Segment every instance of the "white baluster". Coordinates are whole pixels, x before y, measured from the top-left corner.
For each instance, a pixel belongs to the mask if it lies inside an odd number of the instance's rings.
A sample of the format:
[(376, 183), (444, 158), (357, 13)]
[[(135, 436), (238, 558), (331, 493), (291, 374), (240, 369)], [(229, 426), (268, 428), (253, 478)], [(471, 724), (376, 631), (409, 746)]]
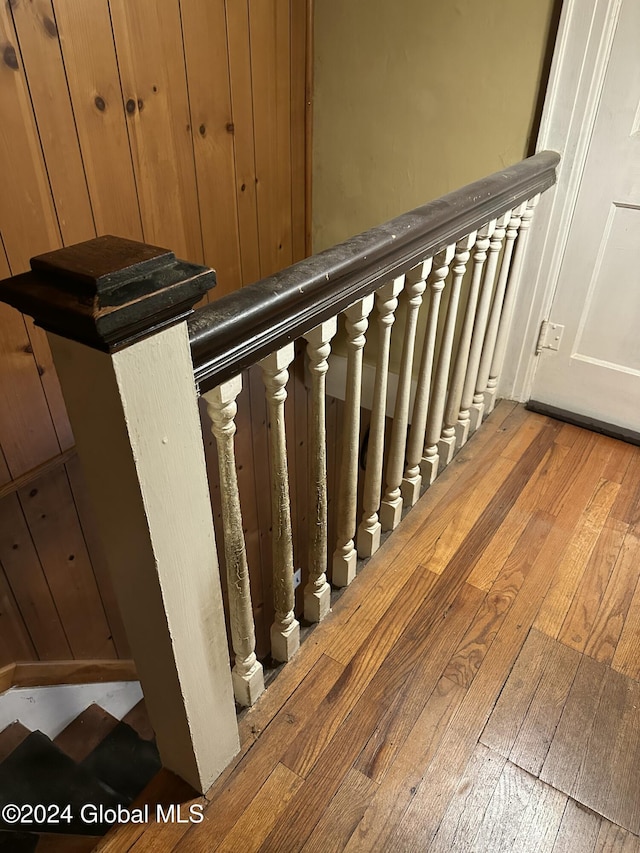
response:
[(429, 484), (433, 482), (438, 473), (439, 461), (439, 451), (438, 444), (442, 430), (446, 397), (447, 386), (452, 354), (458, 308), (462, 282), (470, 255), (470, 251), (476, 239), (476, 231), (456, 242), (449, 300), (432, 392), (426, 431), (424, 453), (420, 466), (422, 478)]
[(431, 269), (432, 259), (428, 259), (409, 271), (406, 276), (405, 295), (407, 306), (401, 361), (386, 477), (386, 490), (380, 508), (380, 519), (383, 530), (394, 530), (401, 518), (403, 502), (401, 491), (409, 410), (413, 362), (418, 315), (426, 285), (426, 279)]
[(448, 246), (434, 257), (428, 281), (430, 296), (428, 314), (410, 431), (407, 445), (405, 473), (401, 485), (401, 490), (403, 505), (413, 506), (419, 498), (423, 475), (421, 468), (425, 439), (436, 339), (441, 298), (449, 270), (449, 265), (454, 253), (454, 246)]
[(331, 349), (330, 343), (337, 331), (337, 318), (332, 318), (305, 334), (311, 379), (311, 415), (309, 520), (310, 526), (308, 559), (309, 579), (304, 591), (304, 609), (305, 619), (310, 622), (320, 622), (329, 611), (331, 602), (331, 589), (326, 577), (327, 557), (327, 464), (325, 398), (325, 381)]
[(521, 275), (523, 259), (530, 225), (540, 196), (538, 195), (529, 201), (523, 213), (508, 281), (503, 307), (487, 388), (487, 392), (490, 397), (490, 405), (489, 412), (493, 409), (497, 387), (504, 360), (507, 342), (513, 314), (517, 292)]
[(275, 618), (270, 631), (272, 656), (279, 661), (289, 661), (299, 647), (300, 637), (299, 624), (294, 615), (295, 598), (293, 580), (294, 570), (285, 423), (284, 403), (287, 397), (286, 385), (289, 377), (288, 368), (294, 358), (294, 345), (291, 343), (260, 361), (270, 415), (270, 428), (269, 432), (272, 504), (273, 581)]
[(357, 534), (357, 551), (360, 558), (371, 557), (380, 546), (381, 525), (378, 516), (381, 496), (388, 373), (391, 332), (400, 293), (404, 284), (404, 275), (386, 284), (377, 290), (375, 296), (378, 315), (379, 333), (375, 381), (370, 425), (363, 499), (363, 515)]
[(371, 294), (345, 310), (348, 353), (344, 421), (344, 431), (337, 511), (337, 547), (333, 555), (332, 578), (334, 585), (341, 587), (346, 586), (355, 578), (357, 558), (354, 542), (357, 520), (357, 496), (362, 368), (363, 349), (366, 341), (365, 333), (368, 326), (368, 317), (374, 305), (374, 296)]
[(445, 409), (444, 426), (439, 444), (439, 455), (441, 468), (449, 464), (455, 452), (457, 441), (457, 426), (473, 331), (482, 275), (491, 236), (495, 228), (496, 220), (492, 220), (479, 230), (473, 250), (473, 268), (463, 323)]
[(237, 411), (236, 399), (242, 389), (242, 377), (238, 376), (203, 394), (217, 447), (220, 480), (224, 541), (232, 644), (235, 656), (235, 664), (232, 670), (232, 677), (235, 699), (242, 706), (252, 706), (264, 690), (263, 668), (255, 653), (255, 628), (251, 600), (250, 585), (237, 476), (234, 445), (234, 436), (236, 432), (235, 418)]
[(515, 240), (520, 226), (522, 214), (526, 208), (526, 202), (511, 212), (507, 226), (500, 269), (481, 357), (473, 404), (481, 410), (481, 415), (485, 408), (488, 414), (493, 408), (491, 401), (492, 395), (488, 391), (488, 384), (493, 356), (500, 322)]
[(484, 410), (484, 393), (476, 393), (482, 351), (485, 343), (499, 258), (507, 226), (512, 212), (508, 211), (498, 219), (495, 230), (490, 243), (483, 284), (476, 317), (467, 374), (461, 407), (469, 410), (469, 429), (467, 433), (467, 437), (476, 430), (481, 423)]

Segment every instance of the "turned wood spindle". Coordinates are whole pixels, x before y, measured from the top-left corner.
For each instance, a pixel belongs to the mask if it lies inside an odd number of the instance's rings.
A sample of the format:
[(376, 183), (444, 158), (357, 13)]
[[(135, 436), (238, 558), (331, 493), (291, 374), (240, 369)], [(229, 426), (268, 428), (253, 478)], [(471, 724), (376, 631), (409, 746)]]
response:
[(487, 387), (487, 391), (491, 400), (491, 411), (495, 403), (497, 387), (504, 361), (507, 342), (512, 320), (529, 230), (536, 206), (541, 196), (537, 195), (528, 202), (522, 214), (521, 222), (515, 247), (510, 271), (505, 296)]
[(522, 215), (527, 206), (525, 202), (511, 212), (507, 226), (506, 231), (500, 269), (497, 281), (479, 367), (473, 404), (488, 414), (494, 406), (490, 404), (491, 395), (488, 391), (489, 376), (500, 323), (515, 241), (519, 230)]
[(309, 579), (304, 591), (304, 618), (310, 622), (320, 622), (329, 611), (331, 603), (331, 592), (326, 573), (328, 555), (327, 538), (327, 466), (325, 384), (332, 339), (337, 331), (337, 318), (332, 318), (303, 335), (307, 342), (307, 352), (311, 377), (311, 434), (309, 463), (310, 490), (309, 497), (310, 505), (309, 509), (310, 529), (308, 553)]
[(284, 662), (290, 660), (299, 647), (300, 637), (299, 622), (295, 619), (294, 572), (289, 487), (284, 406), (287, 395), (286, 385), (289, 377), (288, 368), (295, 356), (294, 347), (291, 343), (261, 360), (260, 364), (262, 371), (270, 417), (270, 428), (269, 433), (272, 503), (273, 588), (275, 615), (270, 634), (272, 655), (276, 660)]
[(235, 699), (240, 705), (251, 706), (264, 690), (263, 668), (255, 653), (255, 629), (251, 599), (249, 575), (236, 468), (234, 438), (236, 431), (235, 418), (237, 411), (236, 400), (242, 389), (242, 376), (238, 376), (203, 394), (218, 452), (218, 465), (220, 478), (223, 528), (232, 644), (235, 656), (235, 664), (232, 670), (232, 677)]
[(491, 239), (482, 288), (476, 315), (476, 319), (469, 356), (469, 360), (461, 404), (461, 410), (468, 413), (469, 426), (464, 433), (464, 441), (477, 429), (481, 422), (484, 409), (484, 395), (475, 393), (479, 372), (482, 351), (484, 346), (490, 313), (499, 258), (507, 226), (512, 212), (507, 210), (498, 220)]
[(378, 348), (374, 390), (370, 425), (363, 499), (363, 513), (357, 534), (357, 551), (360, 558), (371, 557), (380, 546), (381, 526), (378, 515), (381, 497), (386, 409), (391, 332), (398, 303), (398, 297), (404, 285), (404, 276), (400, 276), (377, 290), (375, 296), (379, 328)]
[(449, 246), (434, 256), (433, 263), (428, 282), (430, 296), (427, 322), (418, 377), (418, 381), (406, 454), (406, 466), (401, 485), (403, 505), (413, 506), (419, 498), (422, 482), (421, 461), (423, 454), (428, 413), (439, 314), (441, 299), (449, 269), (449, 265), (454, 253), (454, 246)]
[(344, 433), (337, 510), (337, 544), (332, 563), (332, 579), (335, 586), (343, 587), (352, 582), (356, 574), (357, 554), (354, 542), (357, 520), (357, 497), (362, 369), (363, 350), (366, 340), (365, 334), (368, 327), (368, 317), (373, 307), (375, 297), (371, 294), (345, 310), (348, 355), (344, 418)]
[(404, 293), (407, 306), (399, 377), (386, 475), (386, 489), (380, 508), (380, 520), (384, 531), (395, 529), (401, 519), (403, 503), (401, 488), (403, 473), (409, 414), (412, 372), (418, 316), (432, 262), (430, 257), (412, 269), (407, 273)]
[(472, 254), (473, 268), (464, 317), (445, 408), (444, 425), (438, 447), (440, 463), (443, 467), (449, 464), (454, 455), (457, 443), (457, 426), (473, 331), (483, 271), (491, 236), (495, 228), (496, 220), (492, 220), (478, 231)]
[(423, 457), (420, 464), (421, 474), (424, 481), (431, 484), (437, 476), (439, 468), (439, 441), (443, 424), (448, 379), (451, 362), (462, 282), (470, 255), (470, 251), (476, 239), (476, 231), (456, 242), (452, 273), (452, 280), (446, 317), (432, 391), (427, 424)]

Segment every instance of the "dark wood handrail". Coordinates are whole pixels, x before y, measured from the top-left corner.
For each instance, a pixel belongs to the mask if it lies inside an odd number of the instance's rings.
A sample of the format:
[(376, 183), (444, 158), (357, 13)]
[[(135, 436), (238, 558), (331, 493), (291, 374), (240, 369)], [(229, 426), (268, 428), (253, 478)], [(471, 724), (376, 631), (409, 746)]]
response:
[(544, 151), (508, 168), (437, 199), (300, 262), (195, 311), (188, 321), (189, 332), (196, 383), (206, 387), (217, 385), (372, 292), (391, 276), (404, 273), (421, 260), (434, 254), (487, 222), (547, 189), (555, 183), (560, 154)]

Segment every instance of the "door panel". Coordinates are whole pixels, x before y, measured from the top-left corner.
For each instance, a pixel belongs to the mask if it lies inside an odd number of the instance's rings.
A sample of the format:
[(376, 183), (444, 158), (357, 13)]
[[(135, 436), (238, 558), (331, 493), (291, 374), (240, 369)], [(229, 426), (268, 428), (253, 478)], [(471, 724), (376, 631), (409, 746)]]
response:
[(566, 326), (559, 352), (543, 351), (539, 359), (531, 395), (534, 400), (632, 430), (640, 430), (640, 109), (640, 65), (637, 61), (637, 47), (640, 42), (640, 4), (635, 0), (623, 0), (596, 120), (550, 317), (551, 322)]

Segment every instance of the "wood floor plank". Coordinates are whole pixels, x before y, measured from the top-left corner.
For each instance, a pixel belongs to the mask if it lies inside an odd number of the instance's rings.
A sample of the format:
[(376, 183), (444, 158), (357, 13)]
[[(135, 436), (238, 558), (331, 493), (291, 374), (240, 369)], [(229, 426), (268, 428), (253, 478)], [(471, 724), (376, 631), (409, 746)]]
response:
[(572, 799), (568, 799), (566, 806), (554, 845), (551, 853), (574, 853), (579, 850), (583, 853), (593, 853), (600, 828), (601, 819), (596, 814), (585, 808)]
[(615, 565), (592, 627), (585, 651), (590, 656), (603, 663), (611, 664), (620, 638), (640, 575), (640, 537), (630, 530), (625, 537), (617, 557)]
[(461, 850), (468, 849), (479, 831), (485, 811), (493, 795), (507, 760), (483, 745), (478, 744), (461, 777), (456, 790), (448, 806), (434, 839), (428, 848), (428, 853), (448, 853), (452, 850)]
[(548, 658), (543, 675), (527, 711), (509, 756), (510, 761), (535, 776), (539, 775), (551, 743), (564, 706), (573, 683), (580, 660), (580, 654), (556, 642)]
[(507, 853), (518, 849), (515, 842), (521, 823), (525, 817), (530, 801), (535, 795), (535, 778), (511, 763), (507, 762), (499, 779), (492, 797), (484, 814), (482, 822), (473, 843), (473, 848), (494, 853)]
[(628, 525), (613, 518), (608, 518), (602, 529), (591, 554), (558, 636), (560, 641), (580, 652), (584, 651), (593, 628), (610, 578), (619, 555), (628, 529)]
[(345, 853), (354, 853), (382, 849), (397, 820), (402, 816), (416, 791), (416, 787), (438, 746), (441, 738), (464, 695), (464, 689), (443, 676), (429, 698), (421, 714), (382, 782), (373, 800), (345, 848)]
[(284, 764), (299, 775), (305, 777), (346, 716), (350, 713), (408, 624), (436, 579), (434, 575), (419, 567), (387, 613), (385, 621), (378, 624), (361, 648), (345, 668), (339, 679), (318, 708), (309, 724), (293, 741), (282, 759)]
[(540, 774), (541, 779), (559, 790), (571, 792), (582, 761), (598, 707), (606, 673), (606, 668), (587, 657), (582, 657), (574, 681)]
[(558, 636), (572, 602), (574, 595), (602, 528), (614, 502), (619, 489), (619, 485), (600, 479), (596, 491), (577, 528), (569, 540), (564, 556), (557, 569), (549, 592), (535, 620), (535, 627), (554, 638)]
[(443, 736), (441, 743), (411, 801), (401, 818), (390, 834), (390, 843), (398, 850), (413, 850), (414, 832), (418, 832), (425, 847), (433, 838), (455, 787), (458, 776), (466, 764), (485, 725), (506, 677), (518, 655), (541, 603), (548, 591), (553, 573), (563, 554), (567, 536), (574, 529), (595, 491), (602, 466), (585, 465), (568, 490), (568, 496), (559, 513), (555, 524), (526, 580), (499, 633), (498, 641), (493, 643), (477, 675), (466, 694), (454, 718)]
[(208, 793), (208, 798), (215, 804), (206, 811), (207, 823), (190, 827), (180, 848), (191, 853), (195, 851), (208, 852), (211, 837), (224, 837), (232, 828), (252, 801), (292, 741), (307, 725), (321, 703), (338, 679), (345, 668), (327, 656), (322, 656), (287, 702), (283, 706), (276, 718), (268, 724), (257, 740), (244, 756), (231, 775), (215, 785)]
[(630, 525), (637, 525), (640, 521), (640, 452), (637, 448), (631, 460), (615, 504), (612, 510), (612, 517)]
[(532, 630), (509, 676), (480, 739), (481, 742), (500, 754), (508, 758), (544, 672), (553, 643), (547, 636), (539, 632)]
[(606, 820), (602, 820), (595, 846), (594, 853), (638, 853), (640, 850), (640, 839), (622, 828)]
[(532, 794), (516, 835), (512, 849), (522, 853), (546, 853), (553, 849), (568, 800), (566, 795), (535, 779)]
[(612, 440), (612, 454), (609, 462), (605, 468), (603, 474), (604, 478), (620, 484), (624, 481), (631, 463), (640, 452), (638, 448), (628, 443), (621, 441)]
[(340, 853), (343, 849), (362, 818), (378, 788), (378, 784), (355, 769), (349, 770), (335, 796), (322, 816), (302, 849), (306, 853)]
[(386, 714), (380, 716), (380, 720), (374, 732), (356, 761), (355, 767), (378, 783), (382, 781), (411, 732), (437, 685), (453, 650), (477, 612), (481, 601), (481, 594), (473, 587), (465, 585), (448, 611), (442, 629), (434, 636), (427, 653), (419, 656), (419, 661), (404, 689), (399, 693)]
[(75, 761), (80, 763), (91, 753), (118, 724), (118, 719), (96, 704), (91, 704), (62, 731), (54, 740), (55, 745)]
[(540, 467), (526, 485), (502, 524), (497, 530), (480, 557), (468, 579), (470, 583), (488, 591), (500, 572), (514, 547), (514, 543), (519, 539), (535, 511), (540, 509), (541, 498), (545, 485), (545, 477), (553, 478), (561, 467), (568, 450), (559, 446), (554, 443)]
[(505, 617), (507, 611), (514, 601), (539, 550), (550, 531), (554, 520), (545, 513), (535, 513), (515, 545), (504, 566), (483, 602), (476, 616), (447, 667), (446, 675), (463, 686), (468, 687), (479, 668)]
[(303, 783), (303, 779), (279, 763), (260, 790), (250, 805), (219, 845), (212, 838), (212, 846), (208, 849), (236, 853), (241, 850), (245, 853), (252, 853), (258, 849), (263, 838), (267, 835), (278, 820), (281, 813), (293, 795)]
[(640, 622), (640, 580), (639, 580), (632, 598), (621, 634), (617, 644), (612, 663), (612, 667), (623, 674), (640, 681), (640, 656), (639, 652)]
[(640, 834), (640, 799), (637, 794), (640, 789), (640, 684), (608, 668), (603, 690), (586, 751), (572, 793), (573, 797), (613, 822), (636, 834)]

